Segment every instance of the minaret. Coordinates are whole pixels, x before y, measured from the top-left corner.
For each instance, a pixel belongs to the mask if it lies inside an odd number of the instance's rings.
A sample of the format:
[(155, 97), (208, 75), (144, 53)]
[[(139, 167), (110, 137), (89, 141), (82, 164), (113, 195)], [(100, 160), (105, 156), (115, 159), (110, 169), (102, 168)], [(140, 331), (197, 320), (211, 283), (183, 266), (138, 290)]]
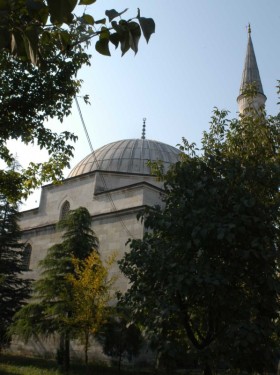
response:
[[(249, 23), (248, 30), (248, 41), (246, 54), (240, 89), (239, 95), (237, 99), (240, 114), (244, 113), (244, 110), (250, 106), (251, 107), (258, 111), (259, 109), (264, 107), (267, 98), (264, 94), (259, 72), (256, 59), (252, 41), (251, 36), (251, 28)], [(255, 83), (257, 88), (257, 95), (252, 99), (244, 96), (243, 94), (244, 90), (248, 84), (252, 84)]]

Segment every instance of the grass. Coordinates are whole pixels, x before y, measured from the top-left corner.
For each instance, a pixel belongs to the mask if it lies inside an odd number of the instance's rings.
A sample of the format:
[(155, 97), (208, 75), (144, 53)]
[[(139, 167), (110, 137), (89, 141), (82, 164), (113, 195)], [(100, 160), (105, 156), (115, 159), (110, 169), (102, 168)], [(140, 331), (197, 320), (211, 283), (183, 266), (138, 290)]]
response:
[(0, 360), (0, 374), (3, 375), (59, 375), (60, 373), (54, 361), (35, 358), (22, 357), (7, 355), (1, 355)]
[[(48, 360), (40, 358), (33, 358), (8, 355), (0, 355), (0, 375), (60, 375), (62, 374), (58, 368), (56, 362), (52, 360)], [(82, 364), (77, 363), (73, 363), (70, 370), (68, 375), (117, 375), (118, 373), (117, 369), (115, 368), (98, 365), (89, 364), (87, 368)], [(121, 375), (139, 375), (148, 374), (140, 371), (122, 371)]]
[[(8, 355), (0, 355), (0, 375), (62, 375), (63, 373), (59, 370), (57, 365), (54, 360), (39, 358)], [(70, 371), (67, 375), (118, 375), (118, 370), (113, 367), (107, 367), (104, 365), (89, 364), (87, 368), (83, 364), (77, 363), (72, 363)], [(150, 372), (138, 370), (122, 370), (120, 375), (152, 375), (156, 373)], [(184, 371), (180, 374), (197, 375), (202, 375), (201, 370), (190, 370)], [(168, 372), (156, 372), (157, 375), (178, 375), (179, 373), (167, 371)], [(219, 372), (219, 375), (228, 375), (228, 372)]]

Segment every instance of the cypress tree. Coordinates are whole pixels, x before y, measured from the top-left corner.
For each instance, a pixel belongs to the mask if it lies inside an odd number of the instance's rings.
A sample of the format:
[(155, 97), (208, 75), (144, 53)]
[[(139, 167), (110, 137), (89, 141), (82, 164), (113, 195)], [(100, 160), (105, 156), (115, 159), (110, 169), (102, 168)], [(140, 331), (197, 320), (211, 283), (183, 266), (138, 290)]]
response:
[(11, 331), (26, 340), (31, 337), (35, 337), (39, 334), (46, 336), (51, 335), (55, 333), (60, 335), (60, 346), (57, 352), (57, 359), (59, 363), (66, 372), (69, 368), (70, 356), (69, 349), (70, 351), (71, 325), (67, 322), (72, 315), (72, 304), (73, 294), (71, 285), (67, 277), (75, 272), (72, 260), (74, 257), (82, 261), (94, 251), (98, 251), (98, 239), (91, 228), (91, 217), (87, 209), (82, 206), (77, 209), (69, 212), (57, 225), (57, 230), (63, 230), (62, 238), (62, 242), (54, 245), (48, 249), (47, 255), (40, 263), (42, 270), (41, 278), (34, 283), (34, 301), (25, 306), (19, 312), (16, 316), (14, 324)]
[(30, 280), (24, 279), (22, 276), (22, 260), (24, 244), (20, 243), (20, 232), (18, 224), (18, 219), (19, 215), (16, 204), (9, 203), (5, 197), (1, 194), (0, 199), (0, 350), (9, 344), (10, 340), (8, 333), (8, 329), (12, 321), (13, 316), (21, 307), (25, 302), (29, 295), (30, 291)]

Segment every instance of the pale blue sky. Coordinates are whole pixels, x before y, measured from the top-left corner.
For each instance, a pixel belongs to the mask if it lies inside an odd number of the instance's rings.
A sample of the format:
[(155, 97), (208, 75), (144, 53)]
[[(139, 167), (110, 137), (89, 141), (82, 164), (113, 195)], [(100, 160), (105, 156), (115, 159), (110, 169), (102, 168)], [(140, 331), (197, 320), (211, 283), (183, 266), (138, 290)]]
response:
[[(155, 139), (176, 146), (184, 135), (189, 141), (199, 142), (203, 130), (207, 130), (213, 107), (230, 110), (232, 118), (236, 116), (237, 108), (236, 98), (238, 94), (247, 43), (247, 33), (246, 26), (251, 22), (253, 42), (264, 90), (267, 97), (267, 112), (274, 115), (278, 110), (276, 88), (277, 81), (280, 77), (279, 63), (280, 59), (280, 0), (117, 0), (97, 0), (96, 4), (89, 7), (87, 12), (93, 14), (96, 19), (104, 16), (104, 10), (114, 8), (119, 11), (129, 7), (126, 17), (136, 16), (138, 6), (141, 10), (141, 15), (154, 18), (156, 25), (156, 32), (152, 37), (148, 45), (142, 39), (138, 53), (135, 57), (132, 51), (121, 57), (121, 50), (112, 50), (112, 57), (104, 57), (94, 52), (94, 42), (92, 49), (92, 66), (81, 71), (84, 82), (81, 94), (90, 94), (91, 105), (85, 105), (80, 99), (80, 104), (94, 149), (110, 142), (122, 139), (141, 137), (143, 116), (147, 118), (146, 138)], [(72, 167), (90, 152), (78, 113), (74, 104), (72, 115), (66, 119), (64, 124), (55, 123), (56, 130), (66, 128), (79, 136)], [(26, 163), (26, 158), (17, 149), (21, 164)], [(33, 206), (27, 205), (25, 209)]]

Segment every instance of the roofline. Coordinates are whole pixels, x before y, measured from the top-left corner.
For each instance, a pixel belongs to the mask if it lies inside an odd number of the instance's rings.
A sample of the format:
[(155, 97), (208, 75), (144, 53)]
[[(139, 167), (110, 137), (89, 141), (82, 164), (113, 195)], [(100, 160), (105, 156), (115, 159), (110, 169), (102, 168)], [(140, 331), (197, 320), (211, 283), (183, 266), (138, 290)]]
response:
[(127, 175), (139, 176), (150, 177), (156, 177), (156, 175), (147, 174), (131, 172), (112, 171), (108, 171), (99, 169), (97, 170), (96, 170), (84, 173), (76, 176), (70, 177), (68, 177), (59, 181), (59, 183), (51, 183), (44, 185), (41, 186), (41, 189), (47, 188), (53, 186), (58, 186), (62, 184), (66, 183), (71, 180), (76, 179), (88, 177), (90, 175), (99, 172), (97, 173), (109, 174), (114, 173), (112, 174)]
[(164, 193), (164, 190), (161, 188), (154, 185), (150, 183), (145, 181), (141, 181), (136, 183), (123, 186), (121, 186), (117, 188), (110, 189), (98, 192), (93, 195), (97, 196), (109, 193), (114, 192), (125, 189), (131, 188), (135, 188), (139, 186), (143, 186), (144, 185), (148, 187), (158, 191)]
[[(119, 216), (132, 213), (135, 211), (138, 212), (147, 208), (151, 208), (150, 206), (146, 205), (140, 205), (142, 206), (137, 206), (129, 208), (122, 209), (117, 211), (104, 213), (93, 215), (91, 215), (91, 219), (106, 218), (106, 217), (115, 216)], [(55, 230), (56, 225), (58, 221), (52, 223), (39, 226), (25, 229), (21, 230), (20, 231), (21, 234), (29, 233), (33, 231), (42, 230), (52, 229)]]

